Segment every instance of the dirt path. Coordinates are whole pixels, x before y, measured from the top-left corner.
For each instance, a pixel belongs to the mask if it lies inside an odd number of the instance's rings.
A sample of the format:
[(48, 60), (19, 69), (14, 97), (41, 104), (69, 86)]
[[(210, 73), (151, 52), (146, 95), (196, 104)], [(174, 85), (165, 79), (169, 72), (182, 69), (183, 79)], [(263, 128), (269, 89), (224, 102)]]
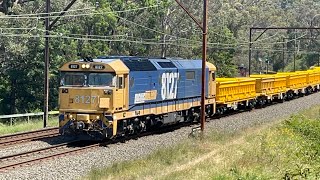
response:
[(186, 164), (174, 164), (170, 166), (168, 166), (164, 169), (160, 169), (162, 170), (154, 176), (153, 177), (149, 176), (142, 178), (147, 180), (154, 179), (160, 179), (161, 177), (165, 177), (177, 172), (186, 170), (191, 169), (197, 166), (198, 164), (210, 159), (211, 163), (213, 163), (217, 164), (222, 162), (223, 161), (223, 157), (221, 157), (221, 153), (226, 149), (232, 146), (237, 145), (244, 143), (245, 143), (244, 136), (241, 136), (241, 137), (234, 140), (223, 145), (218, 146), (214, 146), (213, 150), (203, 155), (190, 160), (191, 161), (184, 163)]
[(183, 164), (174, 164), (170, 166), (168, 166), (164, 169), (161, 169), (154, 177), (148, 176), (142, 179), (160, 179), (163, 177), (165, 177), (177, 172), (184, 171), (194, 168), (199, 165), (199, 164), (208, 160), (211, 163), (217, 164), (223, 162), (224, 158), (220, 155), (225, 151), (236, 145), (240, 145), (246, 143), (245, 137), (246, 138), (250, 132), (250, 134), (257, 134), (266, 129), (280, 122), (280, 120), (259, 127), (247, 129), (244, 134), (237, 138), (222, 145), (214, 145), (212, 149), (214, 149), (213, 150), (205, 154), (190, 160), (190, 161)]

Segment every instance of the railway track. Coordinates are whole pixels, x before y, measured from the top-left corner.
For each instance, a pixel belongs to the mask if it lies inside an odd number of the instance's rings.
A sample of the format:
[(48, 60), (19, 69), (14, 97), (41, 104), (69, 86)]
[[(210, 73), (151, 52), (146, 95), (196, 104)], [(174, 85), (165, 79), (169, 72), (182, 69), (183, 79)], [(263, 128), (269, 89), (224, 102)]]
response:
[(4, 147), (31, 141), (34, 140), (45, 138), (58, 136), (59, 135), (58, 131), (58, 127), (53, 127), (55, 128), (47, 128), (39, 130), (26, 132), (13, 134), (8, 135), (0, 136), (0, 147)]
[[(197, 131), (201, 128), (198, 127), (196, 122), (188, 122), (186, 123), (182, 123), (165, 127), (151, 131), (144, 132), (140, 134), (137, 134), (116, 139), (117, 140), (112, 140), (101, 142), (88, 142), (76, 141), (59, 144), (44, 148), (33, 150), (26, 152), (11, 155), (0, 157), (0, 172), (4, 172), (9, 170), (31, 165), (59, 157), (66, 156), (83, 151), (90, 149), (96, 148), (100, 146), (106, 146), (120, 142), (124, 142), (128, 140), (136, 139), (140, 137), (170, 132), (183, 127), (189, 126), (193, 127), (190, 135), (197, 135)], [(232, 115), (237, 114), (240, 112), (246, 112), (251, 110), (246, 109), (245, 110), (230, 112), (227, 114), (220, 115), (212, 118), (213, 119), (218, 119), (223, 117)]]
[(88, 149), (93, 148), (100, 146), (100, 144), (98, 143), (86, 142), (77, 141), (73, 141), (73, 142), (64, 143), (44, 148), (33, 150), (26, 152), (11, 155), (0, 157), (0, 172), (4, 172), (8, 170), (17, 168), (23, 166), (31, 165), (40, 162), (50, 159), (63, 156), (69, 155), (73, 153), (77, 153)]
[[(136, 139), (143, 136), (147, 136), (155, 134), (159, 134), (168, 132), (173, 131), (182, 127), (193, 126), (198, 123), (192, 122), (183, 123), (169, 126), (158, 129), (153, 131), (149, 131), (134, 135), (122, 137), (115, 140), (111, 140), (103, 142), (94, 142), (96, 143), (88, 142), (76, 141), (59, 144), (44, 148), (33, 150), (26, 152), (0, 157), (0, 172), (4, 172), (6, 171), (24, 166), (32, 165), (40, 162), (52, 159), (63, 156), (67, 156), (74, 153), (78, 153), (82, 151), (94, 148), (101, 146), (106, 146), (111, 144), (128, 141), (126, 140)], [(212, 119), (214, 119), (232, 115), (240, 112), (237, 111), (233, 112), (229, 112), (228, 114), (221, 115)], [(200, 127), (193, 127), (191, 133), (195, 133)], [(248, 110), (242, 110), (241, 112), (250, 111)], [(56, 128), (52, 128), (52, 130), (57, 130)]]
[[(112, 141), (111, 140), (103, 142), (81, 141), (76, 141), (59, 144), (44, 148), (42, 148), (25, 152), (0, 157), (0, 172), (4, 172), (24, 166), (32, 165), (40, 162), (52, 159), (63, 156), (67, 156), (74, 153), (78, 153), (82, 151), (94, 148), (101, 146), (105, 146), (116, 143), (138, 138), (144, 136), (168, 132), (182, 127), (186, 125), (179, 124), (177, 125), (169, 126), (155, 131), (151, 131), (138, 134), (117, 139)], [(194, 123), (187, 123), (188, 126)]]

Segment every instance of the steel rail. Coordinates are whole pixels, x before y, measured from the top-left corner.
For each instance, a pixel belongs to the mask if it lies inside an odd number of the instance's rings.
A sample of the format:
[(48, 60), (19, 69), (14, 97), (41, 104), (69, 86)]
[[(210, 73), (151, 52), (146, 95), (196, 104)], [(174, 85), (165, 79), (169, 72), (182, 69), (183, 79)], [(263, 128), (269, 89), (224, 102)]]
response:
[(58, 127), (52, 127), (50, 128), (45, 128), (43, 129), (30, 131), (17, 133), (5, 135), (0, 136), (0, 139), (8, 137), (16, 136), (20, 135), (24, 135), (26, 134), (40, 132), (49, 130), (58, 129)]
[(57, 149), (58, 147), (62, 147), (67, 145), (70, 143), (64, 143), (60, 144), (48, 147), (38, 149), (25, 152), (15, 154), (6, 156), (0, 157), (0, 161), (1, 161), (15, 157), (23, 156), (38, 152), (43, 152), (48, 150)]
[(31, 159), (18, 162), (10, 163), (10, 160), (16, 160), (23, 157), (29, 157), (33, 155), (33, 154), (38, 155), (41, 153), (45, 153), (50, 151), (51, 150), (56, 150), (56, 149), (65, 147), (67, 149), (68, 145), (72, 145), (76, 143), (78, 143), (81, 141), (74, 141), (72, 142), (64, 143), (44, 148), (42, 148), (26, 152), (11, 155), (0, 157), (0, 162), (9, 161), (9, 163), (3, 166), (0, 166), (0, 171), (2, 171), (21, 166), (26, 165), (30, 165), (31, 163), (35, 163), (44, 160), (48, 159), (65, 155), (69, 155), (71, 153), (82, 151), (87, 149), (94, 148), (100, 146), (100, 144), (98, 143), (88, 145), (83, 147), (80, 147), (72, 146), (77, 148), (60, 152), (53, 152), (53, 154), (45, 155), (46, 156)]
[[(149, 131), (134, 135), (116, 139), (117, 140), (112, 140), (104, 142), (97, 142), (94, 144), (90, 144), (83, 147), (71, 146), (76, 148), (77, 149), (73, 149), (55, 153), (45, 156), (28, 160), (18, 162), (14, 163), (9, 163), (3, 166), (0, 166), (0, 172), (18, 167), (25, 165), (29, 165), (41, 161), (61, 156), (68, 155), (71, 153), (79, 152), (85, 150), (98, 147), (101, 146), (105, 146), (138, 138), (140, 137), (169, 132), (180, 128), (183, 127), (194, 124), (194, 122), (189, 122), (187, 123), (183, 123), (165, 127), (158, 129), (154, 131)], [(22, 157), (29, 157), (33, 155), (33, 154), (38, 155), (40, 154), (38, 153), (45, 153), (51, 150), (54, 150), (63, 147), (68, 147), (68, 145), (71, 145), (82, 142), (80, 141), (72, 141), (74, 142), (69, 142), (56, 145), (44, 148), (34, 150), (26, 152), (16, 154), (0, 157), (0, 163), (12, 159), (16, 160)]]
[(58, 131), (58, 127), (52, 127), (54, 128), (49, 128), (32, 131), (19, 133), (0, 136), (0, 147), (9, 145), (22, 143), (24, 142), (28, 142), (33, 140), (40, 139), (48, 137), (58, 136), (59, 135)]

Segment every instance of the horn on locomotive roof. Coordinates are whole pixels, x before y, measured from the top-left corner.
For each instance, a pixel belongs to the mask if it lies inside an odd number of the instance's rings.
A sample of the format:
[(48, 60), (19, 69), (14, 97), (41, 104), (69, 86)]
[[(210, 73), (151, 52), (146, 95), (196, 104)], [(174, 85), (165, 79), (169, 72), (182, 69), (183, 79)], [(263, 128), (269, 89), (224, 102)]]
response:
[(137, 56), (138, 54), (138, 52), (134, 53), (130, 53), (129, 56)]
[(93, 62), (93, 58), (89, 56), (90, 57), (85, 57), (82, 59), (86, 62)]

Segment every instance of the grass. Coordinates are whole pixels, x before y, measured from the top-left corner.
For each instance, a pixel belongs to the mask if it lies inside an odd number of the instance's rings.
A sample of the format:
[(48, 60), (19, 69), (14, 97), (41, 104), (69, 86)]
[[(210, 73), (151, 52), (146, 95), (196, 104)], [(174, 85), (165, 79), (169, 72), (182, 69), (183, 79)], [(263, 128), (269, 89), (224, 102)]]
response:
[(320, 107), (316, 107), (305, 111), (304, 111), (285, 120), (280, 120), (272, 124), (265, 124), (232, 134), (223, 134), (215, 132), (209, 133), (201, 140), (191, 138), (180, 143), (173, 147), (161, 149), (146, 157), (131, 161), (120, 162), (106, 168), (93, 168), (89, 174), (84, 177), (84, 179), (186, 179), (274, 179), (320, 179), (320, 158), (318, 154), (320, 150)]
[[(19, 132), (23, 132), (28, 131), (40, 129), (43, 127), (43, 123), (42, 119), (33, 119), (28, 123), (25, 121), (16, 123), (12, 126), (6, 124), (0, 123), (0, 135), (10, 134)], [(49, 117), (47, 125), (50, 127), (54, 127), (58, 126), (58, 122), (57, 117)]]

